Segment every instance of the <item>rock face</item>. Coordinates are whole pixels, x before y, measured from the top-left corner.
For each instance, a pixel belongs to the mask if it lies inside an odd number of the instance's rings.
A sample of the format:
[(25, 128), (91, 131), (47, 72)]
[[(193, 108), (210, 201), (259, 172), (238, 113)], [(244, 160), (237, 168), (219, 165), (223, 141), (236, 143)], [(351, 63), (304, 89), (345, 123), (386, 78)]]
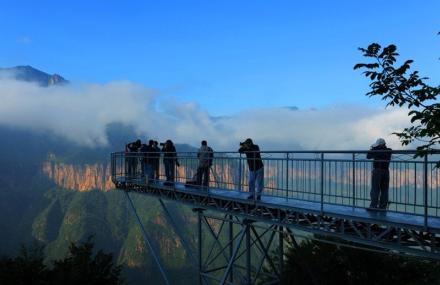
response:
[(65, 189), (76, 190), (81, 192), (96, 189), (104, 191), (107, 191), (115, 187), (114, 186), (111, 180), (110, 169), (110, 165), (96, 164), (98, 163), (92, 164), (77, 165), (60, 163), (49, 161), (43, 162), (42, 170), (45, 175), (52, 180), (59, 186)]
[(37, 83), (39, 85), (43, 87), (47, 87), (55, 85), (61, 85), (69, 82), (61, 76), (56, 74), (51, 75), (27, 65), (28, 66), (19, 66), (8, 68), (0, 68), (0, 72), (3, 72), (15, 79), (18, 80)]

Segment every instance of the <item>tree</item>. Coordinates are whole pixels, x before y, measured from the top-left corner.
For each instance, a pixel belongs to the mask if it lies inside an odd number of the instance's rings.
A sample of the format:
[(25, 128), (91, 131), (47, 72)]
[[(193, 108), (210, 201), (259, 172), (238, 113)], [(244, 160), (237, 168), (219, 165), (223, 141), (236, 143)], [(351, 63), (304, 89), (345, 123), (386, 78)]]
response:
[(34, 284), (48, 284), (48, 278), (49, 270), (43, 262), (44, 260), (43, 247), (36, 244), (34, 244), (29, 247), (21, 246), (18, 256), (14, 258), (6, 257), (2, 257), (0, 260), (0, 284), (13, 284), (17, 285)]
[(53, 284), (62, 284), (66, 285), (75, 284), (92, 284), (96, 285), (101, 284), (120, 284), (121, 282), (120, 278), (121, 266), (116, 266), (113, 262), (113, 256), (111, 253), (107, 254), (100, 249), (93, 258), (93, 249), (94, 245), (92, 241), (92, 237), (89, 237), (88, 240), (78, 245), (71, 243), (69, 247), (69, 253), (67, 257), (63, 259), (54, 261), (51, 273), (51, 280)]
[[(370, 63), (359, 63), (354, 66), (354, 69), (364, 69), (363, 74), (371, 80), (370, 85), (371, 89), (366, 95), (371, 97), (374, 96), (380, 96), (383, 100), (387, 102), (387, 106), (392, 106), (407, 107), (409, 110), (409, 115), (412, 125), (402, 130), (404, 131), (392, 133), (398, 136), (403, 146), (407, 145), (415, 141), (421, 141), (423, 144), (417, 147), (418, 152), (416, 156), (422, 156), (432, 152), (433, 148), (440, 143), (440, 104), (436, 101), (440, 93), (440, 86), (432, 86), (426, 83), (427, 77), (420, 77), (418, 71), (409, 72), (413, 60), (406, 60), (401, 66), (397, 65), (397, 47), (392, 44), (384, 48), (376, 43), (372, 43), (366, 48), (359, 48), (365, 57), (373, 59)], [(436, 167), (440, 167), (440, 162), (438, 162)]]
[[(401, 285), (424, 284), (438, 284), (440, 280), (440, 263), (433, 261), (400, 256), (387, 253), (382, 253), (358, 249), (351, 247), (339, 246), (329, 243), (311, 240), (304, 240), (298, 246), (294, 246), (290, 243), (285, 255), (284, 268), (281, 278), (281, 284), (313, 285), (317, 284), (324, 285), (339, 284), (356, 285), (379, 284), (397, 284)], [(327, 239), (336, 243), (337, 239)]]
[(43, 247), (35, 245), (29, 248), (22, 246), (19, 255), (14, 258), (4, 257), (0, 259), (0, 284), (48, 284), (46, 285), (59, 284), (67, 285), (74, 284), (94, 285), (109, 284), (122, 284), (120, 275), (122, 267), (114, 265), (112, 254), (107, 254), (99, 250), (95, 255), (93, 252), (94, 245), (91, 236), (85, 242), (77, 244), (71, 243), (69, 247), (69, 253), (64, 259), (60, 259), (52, 262), (52, 267), (50, 268), (44, 264), (44, 260)]

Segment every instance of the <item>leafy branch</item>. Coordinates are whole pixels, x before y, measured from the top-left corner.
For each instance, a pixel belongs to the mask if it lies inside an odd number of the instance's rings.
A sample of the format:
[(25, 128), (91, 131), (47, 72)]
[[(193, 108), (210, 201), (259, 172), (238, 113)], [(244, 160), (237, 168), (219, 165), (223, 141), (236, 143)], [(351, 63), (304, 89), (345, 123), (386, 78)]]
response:
[[(370, 86), (371, 90), (365, 94), (370, 97), (376, 96), (380, 96), (382, 100), (386, 101), (386, 106), (396, 106), (408, 108), (411, 126), (403, 129), (403, 131), (392, 133), (398, 136), (403, 146), (407, 145), (415, 141), (422, 141), (424, 144), (417, 147), (417, 151), (416, 158), (433, 152), (435, 146), (440, 143), (440, 103), (436, 102), (440, 92), (440, 86), (432, 86), (426, 83), (427, 77), (420, 77), (418, 71), (410, 71), (413, 60), (406, 60), (400, 67), (397, 63), (398, 52), (396, 46), (392, 44), (382, 48), (378, 43), (372, 43), (366, 48), (359, 48), (364, 57), (372, 59), (369, 63), (359, 63), (354, 66), (355, 70), (360, 69), (364, 70), (363, 74), (371, 80)], [(440, 167), (440, 162), (438, 162), (436, 167)]]

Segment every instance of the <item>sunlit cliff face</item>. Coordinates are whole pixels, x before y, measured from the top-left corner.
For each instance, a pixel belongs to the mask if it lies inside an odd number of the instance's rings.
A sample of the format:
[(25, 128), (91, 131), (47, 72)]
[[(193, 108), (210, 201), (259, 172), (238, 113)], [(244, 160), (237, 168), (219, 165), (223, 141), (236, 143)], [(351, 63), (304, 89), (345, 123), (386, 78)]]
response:
[[(89, 191), (95, 189), (103, 191), (107, 191), (115, 187), (111, 180), (111, 172), (109, 164), (90, 164), (76, 165), (59, 162), (47, 161), (42, 164), (42, 172), (58, 186), (65, 189), (81, 191)], [(210, 186), (236, 190), (235, 188), (238, 182), (239, 177), (237, 165), (223, 164), (224, 165), (213, 164), (212, 170)], [(412, 185), (419, 188), (422, 187), (423, 179), (421, 169), (404, 169), (396, 165), (392, 164), (390, 168), (390, 187), (402, 188), (406, 185)], [(312, 185), (314, 181), (320, 178), (320, 172), (303, 166), (292, 166), (289, 170), (289, 189), (301, 186), (301, 183), (294, 184), (297, 180)], [(266, 163), (265, 170), (265, 186), (267, 190), (272, 189), (283, 189), (286, 187), (285, 178), (276, 165)], [(339, 172), (335, 172), (336, 168), (331, 171), (326, 171), (326, 180), (334, 184), (333, 188), (337, 186), (342, 187), (352, 184), (351, 167), (339, 167)], [(356, 185), (369, 187), (370, 179), (369, 180), (371, 168), (356, 166)], [(194, 176), (196, 168), (183, 166), (177, 168), (177, 181), (184, 182)], [(433, 189), (437, 189), (440, 184), (440, 176), (437, 169), (433, 169), (428, 175), (428, 186)], [(244, 185), (247, 185), (247, 174), (243, 172), (241, 180)], [(302, 189), (303, 192), (308, 189)]]
[(42, 170), (45, 175), (52, 180), (59, 186), (66, 189), (82, 191), (87, 191), (95, 189), (106, 191), (115, 187), (111, 180), (110, 169), (110, 165), (96, 164), (92, 164), (76, 165), (52, 162), (50, 161), (43, 162)]

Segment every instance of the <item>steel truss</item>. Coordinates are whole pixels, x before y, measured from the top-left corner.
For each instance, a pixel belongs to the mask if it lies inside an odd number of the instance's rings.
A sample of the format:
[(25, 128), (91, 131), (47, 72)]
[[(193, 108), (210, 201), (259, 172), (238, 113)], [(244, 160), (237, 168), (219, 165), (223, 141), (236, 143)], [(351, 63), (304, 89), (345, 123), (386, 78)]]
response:
[(176, 191), (174, 187), (168, 187), (158, 184), (143, 185), (136, 183), (116, 183), (116, 188), (147, 194), (157, 198), (171, 200), (190, 205), (190, 206), (220, 212), (239, 218), (242, 222), (251, 220), (265, 223), (275, 226), (286, 227), (324, 236), (337, 238), (341, 241), (350, 242), (363, 245), (367, 248), (373, 247), (392, 252), (436, 259), (440, 259), (440, 231), (435, 229), (396, 223), (376, 221), (359, 217), (339, 215), (330, 213), (285, 207), (270, 204), (258, 203), (251, 201), (230, 199), (220, 196), (211, 195), (205, 192), (187, 191)]
[[(279, 284), (282, 270), (283, 251), (284, 237), (291, 236), (283, 233), (283, 227), (277, 225), (256, 226), (257, 221), (232, 215), (225, 214), (224, 216), (216, 215), (207, 215), (205, 209), (199, 208), (192, 209), (198, 214), (199, 224), (198, 237), (199, 251), (199, 268), (200, 276), (205, 278), (204, 281), (200, 280), (202, 284), (256, 284), (258, 280), (262, 284)], [(275, 260), (273, 252), (278, 252), (279, 256)]]

